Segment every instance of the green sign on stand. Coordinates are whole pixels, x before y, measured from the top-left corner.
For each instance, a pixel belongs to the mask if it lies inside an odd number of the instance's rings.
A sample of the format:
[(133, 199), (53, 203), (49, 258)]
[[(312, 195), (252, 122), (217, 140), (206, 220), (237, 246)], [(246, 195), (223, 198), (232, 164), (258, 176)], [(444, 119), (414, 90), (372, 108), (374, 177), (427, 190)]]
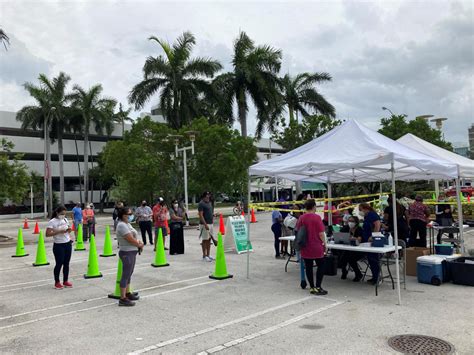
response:
[[(237, 217), (228, 217), (226, 230), (228, 231), (225, 236), (224, 247), (227, 250), (235, 250), (238, 254), (247, 252), (247, 250), (253, 251), (252, 246), (248, 239), (248, 234), (247, 223), (244, 217), (239, 216)], [(250, 244), (248, 247), (248, 242)]]

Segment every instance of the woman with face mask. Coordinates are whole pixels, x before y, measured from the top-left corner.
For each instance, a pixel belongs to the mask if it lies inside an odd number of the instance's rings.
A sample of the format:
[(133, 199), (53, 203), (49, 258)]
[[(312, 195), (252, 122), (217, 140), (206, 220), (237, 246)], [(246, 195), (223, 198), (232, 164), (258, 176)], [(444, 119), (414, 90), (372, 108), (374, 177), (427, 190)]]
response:
[[(72, 229), (69, 225), (68, 221), (66, 218), (66, 208), (63, 206), (59, 206), (54, 210), (52, 218), (48, 223), (46, 230), (46, 237), (53, 237), (54, 241), (53, 248), (53, 252), (56, 264), (54, 270), (54, 275), (55, 283), (54, 288), (59, 290), (65, 288), (63, 287), (71, 288), (73, 284), (68, 281), (69, 271), (69, 265), (72, 253), (72, 238), (71, 234)], [(61, 268), (63, 271), (63, 285), (60, 281), (60, 276)]]
[[(364, 253), (347, 251), (344, 252), (341, 258), (341, 264), (342, 274), (341, 279), (347, 279), (347, 264), (350, 265), (355, 274), (354, 282), (359, 282), (363, 276), (360, 270), (358, 265), (358, 261), (364, 257)], [(363, 231), (359, 224), (359, 220), (356, 216), (351, 216), (348, 220), (348, 225), (350, 236), (350, 240), (352, 245), (358, 245), (362, 240), (363, 235)]]
[(170, 247), (169, 249), (170, 255), (184, 254), (184, 238), (183, 223), (185, 219), (185, 210), (179, 206), (178, 200), (173, 200), (170, 211), (170, 217), (171, 221), (170, 226)]

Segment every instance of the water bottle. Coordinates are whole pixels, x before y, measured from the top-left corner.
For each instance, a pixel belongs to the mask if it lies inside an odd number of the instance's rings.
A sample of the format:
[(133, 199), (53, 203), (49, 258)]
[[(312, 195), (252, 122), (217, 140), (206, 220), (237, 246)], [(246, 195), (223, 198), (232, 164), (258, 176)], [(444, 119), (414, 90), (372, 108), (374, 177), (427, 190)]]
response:
[(393, 238), (391, 234), (389, 234), (388, 240), (388, 244), (389, 246), (393, 246)]

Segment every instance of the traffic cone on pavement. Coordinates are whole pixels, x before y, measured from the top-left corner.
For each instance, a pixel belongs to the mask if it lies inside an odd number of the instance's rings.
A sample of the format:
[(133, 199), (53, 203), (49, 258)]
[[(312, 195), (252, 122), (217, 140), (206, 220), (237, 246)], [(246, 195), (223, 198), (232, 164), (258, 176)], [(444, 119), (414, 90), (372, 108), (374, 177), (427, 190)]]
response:
[[(107, 296), (109, 297), (107, 298), (120, 299), (121, 296), (120, 291), (120, 283), (122, 275), (123, 265), (122, 266), (122, 261), (119, 257), (118, 262), (118, 264), (116, 282), (115, 291)], [(134, 292), (130, 284), (130, 292), (134, 294), (136, 297), (138, 294), (138, 292)]]
[(23, 238), (22, 230), (21, 227), (18, 231), (18, 235), (17, 242), (16, 251), (15, 255), (12, 255), (12, 257), (24, 257), (29, 255), (29, 254), (25, 252)]
[(224, 249), (223, 243), (223, 239), (221, 234), (219, 231), (218, 236), (218, 241), (216, 254), (215, 267), (215, 271), (212, 275), (208, 276), (212, 279), (221, 280), (234, 277), (233, 276), (233, 275), (227, 273), (227, 272)]
[(41, 231), (39, 236), (37, 248), (36, 259), (35, 263), (33, 263), (33, 266), (43, 266), (51, 264), (47, 261), (46, 250), (44, 240), (43, 232)]
[(220, 216), (219, 225), (219, 232), (223, 235), (225, 235), (225, 226), (223, 216), (221, 212)]
[(159, 232), (157, 241), (157, 245), (155, 245), (156, 249), (154, 262), (151, 265), (154, 267), (162, 267), (169, 266), (169, 263), (167, 263), (164, 247), (162, 232), (162, 228), (159, 228)]
[(109, 257), (117, 255), (113, 252), (113, 250), (112, 243), (110, 235), (110, 227), (108, 226), (106, 226), (106, 230), (104, 243), (104, 247), (103, 254), (100, 254), (101, 257)]
[(75, 249), (73, 250), (78, 251), (85, 251), (86, 249), (84, 245), (83, 239), (83, 235), (82, 224), (79, 224), (77, 233)]
[(101, 277), (103, 276), (99, 270), (98, 259), (96, 248), (94, 235), (92, 234), (90, 238), (90, 248), (88, 262), (88, 267), (87, 272), (84, 276), (84, 278), (88, 279), (89, 278), (96, 278)]
[(28, 219), (26, 218), (25, 217), (24, 222), (23, 229), (29, 229)]
[(39, 234), (40, 232), (38, 223), (36, 220), (36, 222), (33, 234)]
[(251, 209), (251, 223), (255, 223), (257, 222), (254, 209)]

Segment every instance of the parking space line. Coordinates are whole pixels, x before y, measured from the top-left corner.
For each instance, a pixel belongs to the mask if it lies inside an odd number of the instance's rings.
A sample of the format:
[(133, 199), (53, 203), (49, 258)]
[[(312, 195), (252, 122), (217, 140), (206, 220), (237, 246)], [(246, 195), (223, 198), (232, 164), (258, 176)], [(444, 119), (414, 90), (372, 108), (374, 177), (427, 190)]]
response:
[[(102, 296), (100, 297), (94, 298), (73, 302), (44, 308), (12, 315), (3, 317), (0, 318), (0, 320), (10, 319), (31, 314), (36, 313), (67, 307), (76, 305), (100, 300), (109, 298), (106, 296)], [(139, 289), (135, 291), (138, 291), (148, 290), (152, 289), (161, 288), (181, 283), (191, 281), (200, 280), (198, 279), (208, 278), (208, 275), (199, 277), (183, 280), (176, 281), (160, 285), (149, 287), (145, 289), (141, 290)], [(64, 292), (64, 290), (60, 290), (56, 292)], [(140, 298), (145, 298), (148, 296), (143, 296)]]
[[(11, 271), (16, 271), (26, 269), (30, 269), (33, 267), (32, 265), (24, 264), (25, 266), (18, 267), (12, 268), (0, 269), (0, 272)], [(89, 259), (87, 258), (83, 259), (75, 259), (70, 261), (70, 263), (74, 263), (79, 262), (86, 261)], [(52, 257), (48, 259), (54, 259), (54, 257)]]
[[(257, 318), (263, 315), (300, 303), (312, 299), (321, 299), (329, 301), (333, 301), (332, 300), (320, 297), (316, 298), (315, 296), (309, 296), (296, 300), (292, 301), (273, 307), (260, 311), (254, 313), (231, 321), (219, 324), (215, 326), (206, 328), (202, 330), (184, 335), (180, 337), (164, 341), (129, 353), (131, 355), (142, 354), (151, 351), (192, 338), (221, 329), (252, 319)], [(338, 301), (334, 301), (337, 303)]]
[(262, 330), (248, 335), (244, 337), (238, 338), (206, 350), (202, 352), (198, 353), (198, 355), (206, 355), (215, 353), (232, 347), (262, 336), (283, 328), (305, 319), (309, 318), (317, 314), (338, 306), (343, 304), (346, 302), (337, 302), (331, 304), (293, 318)]

